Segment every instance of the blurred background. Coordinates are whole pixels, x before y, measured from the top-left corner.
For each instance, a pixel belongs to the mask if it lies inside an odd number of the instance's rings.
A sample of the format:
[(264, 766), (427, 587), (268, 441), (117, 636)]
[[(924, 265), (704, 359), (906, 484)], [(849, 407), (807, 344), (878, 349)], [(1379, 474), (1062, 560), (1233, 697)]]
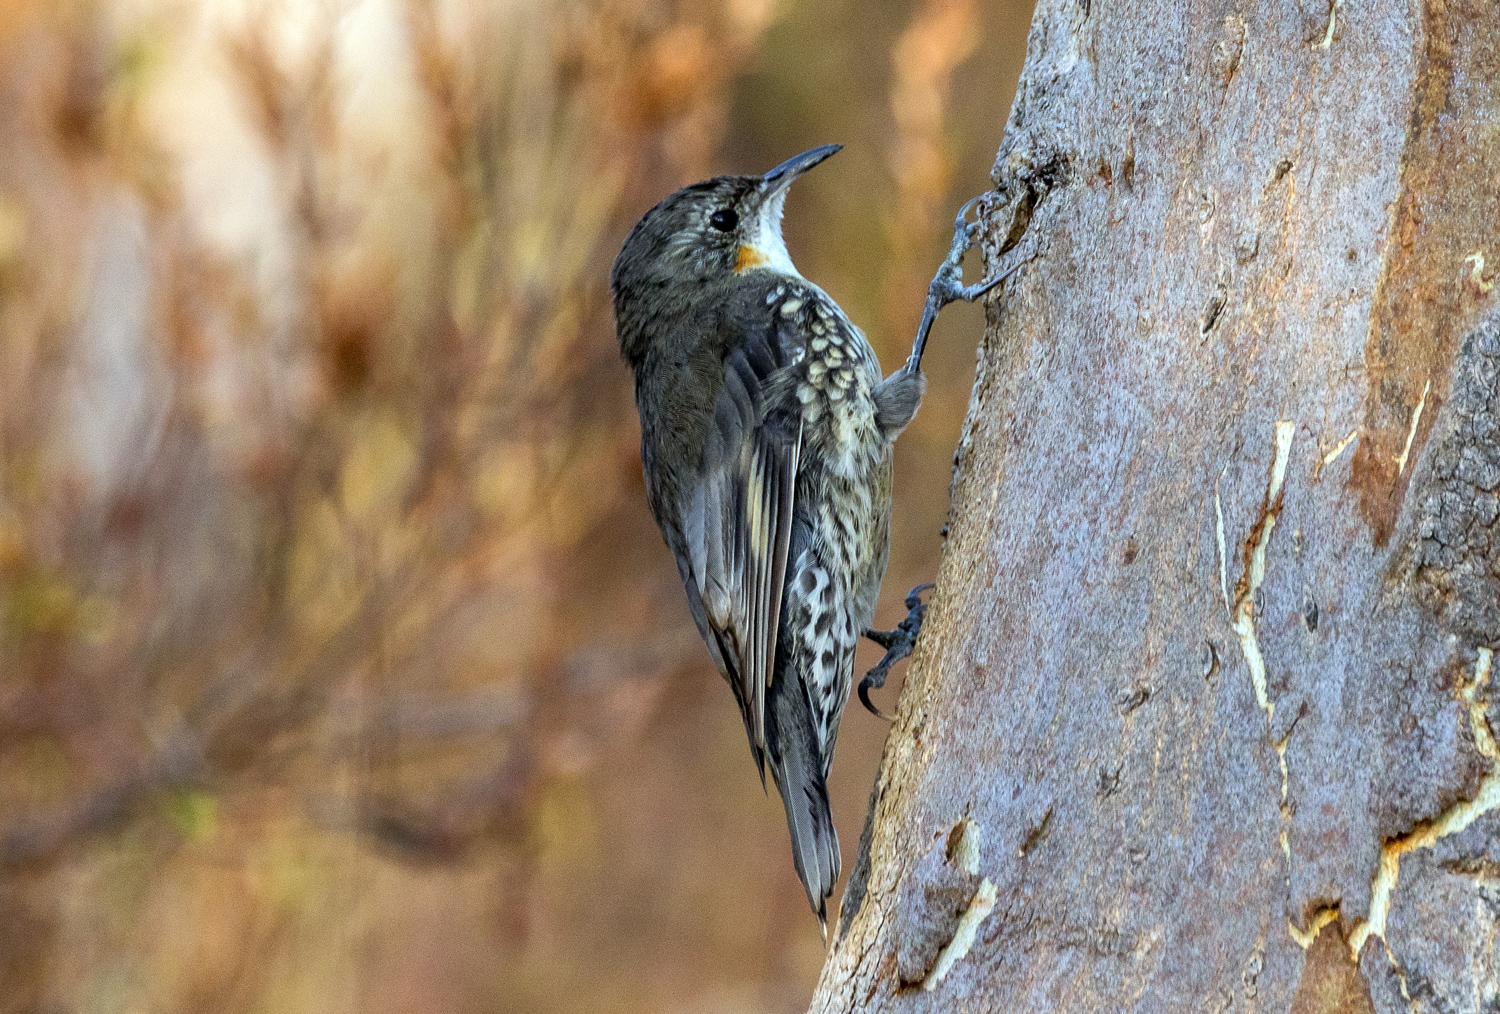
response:
[[(793, 188), (785, 230), (793, 257), (865, 328), (889, 371), (903, 358), (959, 203), (985, 189), (1023, 54), (1030, 0), (529, 0), (0, 0), (0, 1012), (774, 1012), (804, 1010), (824, 952), (792, 866), (781, 802), (761, 792), (731, 695), (711, 668), (644, 500), (632, 390), (614, 340), (607, 273), (628, 227), (663, 194), (716, 172), (757, 172), (823, 141), (848, 147)], [(953, 449), (966, 404), (983, 311), (959, 305), (943, 315), (926, 361), (931, 382), (923, 411), (899, 444), (892, 564), (877, 625), (897, 622), (905, 590), (935, 574)], [(847, 711), (832, 786), (846, 869), (851, 866), (887, 727), (855, 705)], [(894, 708), (899, 678), (876, 697)]]

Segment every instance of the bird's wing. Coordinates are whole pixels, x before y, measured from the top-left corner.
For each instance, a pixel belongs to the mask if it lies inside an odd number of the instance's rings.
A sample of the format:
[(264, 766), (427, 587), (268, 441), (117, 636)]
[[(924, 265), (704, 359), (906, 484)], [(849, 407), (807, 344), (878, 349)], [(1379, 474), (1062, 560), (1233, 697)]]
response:
[(785, 414), (772, 412), (784, 370), (781, 339), (773, 317), (763, 327), (748, 328), (744, 342), (729, 355), (694, 486), (683, 518), (691, 575), (690, 594), (697, 593), (742, 711), (756, 762), (764, 778), (766, 691), (773, 680), (801, 441), (800, 425)]

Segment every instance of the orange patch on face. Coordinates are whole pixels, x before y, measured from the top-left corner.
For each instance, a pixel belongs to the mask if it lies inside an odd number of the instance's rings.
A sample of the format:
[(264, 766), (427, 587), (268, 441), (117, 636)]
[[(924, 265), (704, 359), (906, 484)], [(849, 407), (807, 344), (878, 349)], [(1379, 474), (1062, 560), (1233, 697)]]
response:
[(741, 245), (738, 250), (737, 260), (734, 270), (738, 273), (760, 266), (768, 262), (768, 258), (760, 250), (748, 245)]

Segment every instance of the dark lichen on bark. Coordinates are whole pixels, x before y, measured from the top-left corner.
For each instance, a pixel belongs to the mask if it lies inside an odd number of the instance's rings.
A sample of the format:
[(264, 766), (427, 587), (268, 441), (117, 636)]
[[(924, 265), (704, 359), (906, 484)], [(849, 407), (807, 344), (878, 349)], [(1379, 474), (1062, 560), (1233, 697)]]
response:
[(1450, 390), (1435, 432), (1431, 435), (1427, 477), (1418, 508), (1415, 537), (1404, 562), (1419, 600), (1434, 613), (1443, 627), (1466, 643), (1500, 647), (1500, 458), (1500, 321), (1498, 317), (1469, 335), (1460, 347)]

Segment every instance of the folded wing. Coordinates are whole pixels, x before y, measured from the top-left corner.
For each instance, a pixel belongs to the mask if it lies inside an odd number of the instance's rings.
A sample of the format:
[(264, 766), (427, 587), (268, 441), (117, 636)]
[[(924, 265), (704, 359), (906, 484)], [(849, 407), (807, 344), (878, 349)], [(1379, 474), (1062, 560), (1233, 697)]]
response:
[(772, 395), (782, 356), (774, 327), (752, 333), (726, 360), (725, 373), (696, 481), (682, 522), (690, 561), (689, 592), (700, 598), (711, 634), (717, 643), (742, 712), (753, 753), (764, 780), (766, 694), (774, 673), (801, 440), (800, 428), (772, 415)]

